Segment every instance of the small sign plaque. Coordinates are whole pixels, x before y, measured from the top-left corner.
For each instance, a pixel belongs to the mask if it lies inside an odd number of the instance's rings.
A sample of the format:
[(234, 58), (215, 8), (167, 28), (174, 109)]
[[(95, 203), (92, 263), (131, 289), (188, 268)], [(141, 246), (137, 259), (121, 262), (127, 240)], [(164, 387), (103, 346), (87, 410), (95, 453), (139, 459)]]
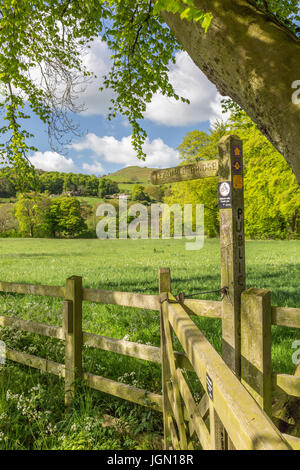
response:
[(150, 180), (152, 184), (157, 185), (166, 183), (170, 183), (204, 178), (218, 176), (218, 168), (219, 164), (218, 160), (208, 160), (206, 161), (202, 161), (192, 164), (176, 167), (159, 170), (154, 170), (151, 175)]
[(242, 155), (242, 150), (241, 146), (237, 145), (235, 145), (233, 149), (233, 156), (237, 157), (241, 157)]
[(233, 172), (236, 173), (241, 173), (242, 171), (242, 165), (241, 161), (237, 160), (236, 159), (233, 163)]
[(210, 399), (213, 400), (213, 384), (212, 380), (208, 374), (207, 372), (206, 375), (206, 383), (207, 393)]
[(232, 208), (232, 192), (231, 183), (232, 182), (229, 181), (225, 182), (220, 182), (218, 186), (219, 204), (219, 208), (221, 209), (225, 209)]
[(242, 175), (233, 175), (233, 188), (236, 189), (242, 189), (243, 187), (243, 179)]

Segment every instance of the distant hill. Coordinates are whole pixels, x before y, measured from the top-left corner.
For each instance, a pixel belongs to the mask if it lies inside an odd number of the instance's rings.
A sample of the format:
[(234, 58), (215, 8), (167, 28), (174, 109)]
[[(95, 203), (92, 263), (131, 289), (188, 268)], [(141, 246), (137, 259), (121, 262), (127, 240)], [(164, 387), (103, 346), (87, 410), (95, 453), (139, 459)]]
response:
[(110, 179), (118, 183), (138, 183), (149, 184), (150, 175), (154, 168), (148, 168), (144, 167), (144, 168), (136, 166), (129, 166), (108, 175), (106, 176)]

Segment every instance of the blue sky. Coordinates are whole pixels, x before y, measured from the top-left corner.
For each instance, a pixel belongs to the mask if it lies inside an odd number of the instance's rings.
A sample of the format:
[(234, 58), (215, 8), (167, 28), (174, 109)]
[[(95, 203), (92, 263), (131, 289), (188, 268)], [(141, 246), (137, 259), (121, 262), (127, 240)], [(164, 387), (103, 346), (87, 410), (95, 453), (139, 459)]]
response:
[(187, 132), (195, 129), (208, 130), (212, 122), (221, 117), (220, 97), (215, 88), (195, 65), (185, 52), (177, 52), (176, 57), (176, 64), (170, 66), (170, 79), (177, 93), (191, 100), (190, 105), (174, 101), (160, 95), (156, 95), (146, 111), (145, 120), (141, 123), (149, 135), (144, 147), (147, 157), (145, 162), (138, 160), (131, 146), (130, 137), (131, 130), (125, 118), (119, 117), (109, 122), (106, 117), (112, 90), (106, 90), (102, 93), (98, 90), (102, 83), (102, 76), (109, 70), (110, 64), (109, 50), (104, 42), (99, 38), (92, 45), (83, 59), (86, 66), (99, 77), (91, 82), (79, 98), (79, 103), (85, 105), (85, 111), (73, 117), (80, 124), (82, 136), (73, 138), (70, 146), (61, 152), (55, 152), (50, 148), (46, 127), (34, 116), (28, 121), (30, 129), (35, 136), (32, 142), (39, 151), (31, 154), (31, 161), (38, 168), (49, 170), (81, 172), (100, 176), (129, 165), (135, 165), (161, 168), (175, 165), (179, 162), (176, 148), (181, 142)]

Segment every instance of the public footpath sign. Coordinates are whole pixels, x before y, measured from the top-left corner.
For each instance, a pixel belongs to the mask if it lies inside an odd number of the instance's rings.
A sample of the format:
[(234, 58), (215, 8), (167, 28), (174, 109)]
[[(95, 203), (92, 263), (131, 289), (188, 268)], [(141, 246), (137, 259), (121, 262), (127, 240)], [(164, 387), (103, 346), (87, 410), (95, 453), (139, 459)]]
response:
[(219, 177), (218, 192), (218, 202), (220, 213), (221, 288), (227, 288), (227, 295), (223, 296), (222, 305), (222, 355), (224, 360), (237, 376), (240, 376), (240, 325), (241, 293), (246, 289), (245, 272), (244, 208), (243, 152), (242, 141), (236, 136), (230, 135), (222, 138), (219, 144), (219, 159), (202, 161), (189, 165), (152, 171), (151, 182), (155, 185), (213, 177)]

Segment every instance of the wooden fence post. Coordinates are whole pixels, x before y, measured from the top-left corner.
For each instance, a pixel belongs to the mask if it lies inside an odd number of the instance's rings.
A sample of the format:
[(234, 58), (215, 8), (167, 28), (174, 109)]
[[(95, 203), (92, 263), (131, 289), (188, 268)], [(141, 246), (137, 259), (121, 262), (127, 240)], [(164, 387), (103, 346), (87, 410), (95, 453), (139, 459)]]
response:
[[(164, 434), (164, 448), (168, 449), (171, 443), (170, 416), (168, 398), (168, 382), (170, 379), (170, 372), (167, 359), (166, 342), (165, 330), (164, 325), (164, 318), (162, 305), (161, 304), (160, 313), (161, 344), (161, 355), (162, 377), (163, 412)], [(171, 277), (169, 268), (159, 268), (159, 294), (171, 292)]]
[(272, 395), (272, 375), (271, 352), (271, 295), (270, 291), (263, 289), (250, 288), (242, 294), (241, 323), (241, 380), (243, 384), (265, 412), (271, 417)]
[[(220, 213), (220, 239), (221, 261), (221, 287), (228, 287), (227, 295), (223, 295), (222, 306), (222, 356), (227, 365), (240, 377), (241, 346), (240, 341), (240, 327), (241, 293), (246, 289), (245, 258), (244, 211), (243, 151), (243, 143), (236, 135), (223, 136), (219, 143), (219, 175), (218, 198)], [(213, 421), (216, 428), (214, 432), (217, 448), (233, 449), (231, 441), (227, 439), (225, 431), (216, 415)]]
[(66, 280), (66, 288), (63, 312), (63, 326), (65, 333), (66, 348), (65, 349), (65, 403), (68, 407), (74, 398), (75, 388), (75, 383), (76, 379), (82, 378), (82, 278), (77, 276), (72, 276)]

